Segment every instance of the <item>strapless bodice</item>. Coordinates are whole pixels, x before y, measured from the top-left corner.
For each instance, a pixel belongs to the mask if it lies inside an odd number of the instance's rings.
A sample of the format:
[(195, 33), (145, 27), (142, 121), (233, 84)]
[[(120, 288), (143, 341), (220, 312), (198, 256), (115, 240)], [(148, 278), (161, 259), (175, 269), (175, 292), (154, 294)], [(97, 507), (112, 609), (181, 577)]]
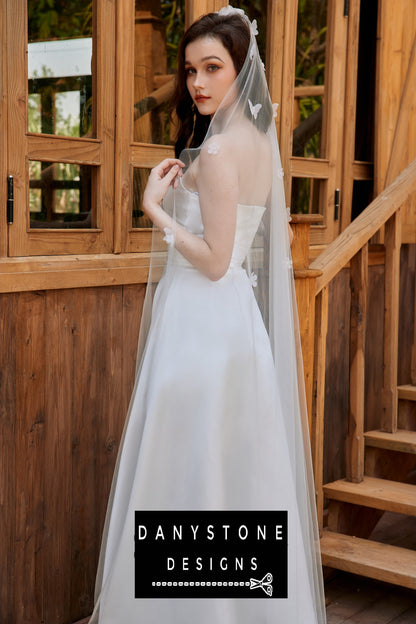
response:
[[(238, 204), (236, 218), (236, 228), (233, 249), (230, 264), (230, 268), (241, 266), (245, 259), (248, 253), (259, 226), (265, 208), (260, 206), (253, 206), (242, 204)], [(198, 193), (189, 190), (183, 185), (182, 179), (177, 189), (173, 192), (169, 192), (164, 201), (172, 202), (174, 194), (176, 220), (181, 225), (194, 234), (202, 238), (204, 230), (200, 209), (199, 198)], [(172, 263), (187, 266), (192, 266), (175, 248), (172, 252)]]

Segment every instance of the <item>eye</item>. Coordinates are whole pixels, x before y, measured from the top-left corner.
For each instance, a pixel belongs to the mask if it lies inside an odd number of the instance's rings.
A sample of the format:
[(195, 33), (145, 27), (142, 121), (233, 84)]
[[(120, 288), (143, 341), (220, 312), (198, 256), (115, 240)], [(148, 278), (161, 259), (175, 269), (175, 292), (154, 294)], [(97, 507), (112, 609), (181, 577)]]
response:
[(189, 67), (185, 69), (185, 73), (187, 77), (188, 76), (195, 73), (195, 69), (193, 67)]
[(207, 68), (209, 72), (214, 72), (218, 70), (219, 68), (219, 66), (217, 65), (212, 64), (208, 65), (208, 68)]

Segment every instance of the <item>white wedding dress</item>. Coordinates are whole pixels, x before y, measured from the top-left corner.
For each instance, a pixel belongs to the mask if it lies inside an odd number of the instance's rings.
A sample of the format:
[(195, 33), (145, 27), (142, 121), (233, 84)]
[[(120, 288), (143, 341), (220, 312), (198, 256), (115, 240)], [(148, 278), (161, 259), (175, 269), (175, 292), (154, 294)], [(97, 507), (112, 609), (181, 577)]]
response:
[[(258, 228), (264, 208), (239, 204), (232, 260), (227, 273), (216, 282), (210, 281), (173, 248), (169, 270), (159, 282), (153, 303), (152, 319), (140, 371), (134, 391), (113, 487), (111, 511), (107, 521), (106, 538), (103, 542), (101, 592), (92, 621), (102, 624), (308, 624), (317, 624), (307, 572), (287, 443), (269, 338), (253, 293), (255, 275), (249, 277), (242, 265)], [(288, 599), (217, 599), (213, 598), (134, 599), (134, 510), (281, 510), (288, 510), (289, 524)], [(198, 195), (181, 186), (174, 192), (177, 221), (198, 236), (203, 234)]]

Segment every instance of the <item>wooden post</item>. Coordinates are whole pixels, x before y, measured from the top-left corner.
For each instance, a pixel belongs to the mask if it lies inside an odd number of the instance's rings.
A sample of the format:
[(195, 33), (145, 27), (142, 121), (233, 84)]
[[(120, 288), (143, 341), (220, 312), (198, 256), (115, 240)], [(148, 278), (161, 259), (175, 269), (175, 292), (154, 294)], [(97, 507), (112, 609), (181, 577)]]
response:
[(398, 411), (397, 398), (398, 339), (399, 307), (400, 256), (401, 217), (401, 208), (399, 208), (386, 223), (385, 230), (385, 242), (386, 254), (385, 258), (384, 329), (383, 368), (383, 409), (381, 427), (383, 431), (395, 433), (397, 429), (397, 415)]
[(315, 348), (314, 371), (314, 389), (312, 407), (311, 438), (311, 445), (317, 510), (319, 531), (323, 531), (323, 457), (324, 423), (325, 385), (326, 349), (326, 342), (328, 323), (328, 287), (326, 286), (319, 293), (316, 297), (315, 314)]
[(211, 12), (215, 12), (219, 10), (223, 7), (227, 6), (228, 2), (225, 0), (186, 0), (185, 3), (186, 27), (187, 28), (202, 15)]
[(292, 246), (292, 256), (295, 279), (295, 284), (299, 321), (299, 326), (302, 350), (309, 430), (311, 436), (312, 422), (313, 368), (314, 356), (315, 297), (315, 278), (321, 274), (320, 270), (309, 270), (309, 243), (310, 223), (316, 221), (316, 215), (292, 215), (292, 223), (294, 234), (294, 238)]
[(347, 467), (346, 471), (348, 480), (358, 483), (363, 480), (364, 468), (364, 408), (365, 386), (365, 343), (368, 272), (368, 244), (364, 244), (363, 248), (351, 259), (350, 268), (351, 301), (350, 324), (350, 351), (349, 414), (347, 448)]

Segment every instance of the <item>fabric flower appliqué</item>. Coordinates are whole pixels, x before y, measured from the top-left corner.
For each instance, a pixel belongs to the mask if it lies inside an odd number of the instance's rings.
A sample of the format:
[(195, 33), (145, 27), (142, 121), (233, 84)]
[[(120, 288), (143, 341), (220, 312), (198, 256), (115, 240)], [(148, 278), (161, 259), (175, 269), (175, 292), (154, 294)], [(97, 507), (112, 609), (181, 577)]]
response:
[(165, 236), (163, 237), (163, 241), (164, 241), (169, 245), (173, 245), (174, 243), (174, 235), (173, 231), (169, 228), (165, 227), (164, 230)]
[(237, 14), (245, 18), (246, 16), (243, 10), (235, 8), (229, 5), (226, 7), (221, 8), (218, 12), (219, 15), (226, 15)]
[(277, 175), (278, 179), (283, 179), (284, 175), (284, 171), (283, 168), (279, 168), (277, 172)]
[(258, 35), (257, 20), (255, 18), (252, 23), (251, 21), (250, 27), (251, 33), (254, 36)]
[(217, 154), (219, 150), (219, 146), (217, 143), (211, 142), (213, 143), (210, 143), (207, 149), (207, 153), (210, 154)]
[(259, 103), (254, 105), (253, 104), (249, 98), (248, 101), (251, 113), (255, 120), (256, 120), (259, 112), (262, 107), (262, 104)]
[(256, 274), (253, 272), (252, 271), (249, 277), (249, 282), (252, 287), (255, 288), (257, 287), (257, 283), (258, 279), (257, 274)]
[(277, 116), (277, 110), (279, 105), (278, 103), (274, 103), (272, 104), (273, 112), (273, 117), (276, 118)]
[(287, 220), (288, 222), (292, 221), (291, 213), (290, 210), (290, 206), (287, 206), (286, 210), (287, 212)]

